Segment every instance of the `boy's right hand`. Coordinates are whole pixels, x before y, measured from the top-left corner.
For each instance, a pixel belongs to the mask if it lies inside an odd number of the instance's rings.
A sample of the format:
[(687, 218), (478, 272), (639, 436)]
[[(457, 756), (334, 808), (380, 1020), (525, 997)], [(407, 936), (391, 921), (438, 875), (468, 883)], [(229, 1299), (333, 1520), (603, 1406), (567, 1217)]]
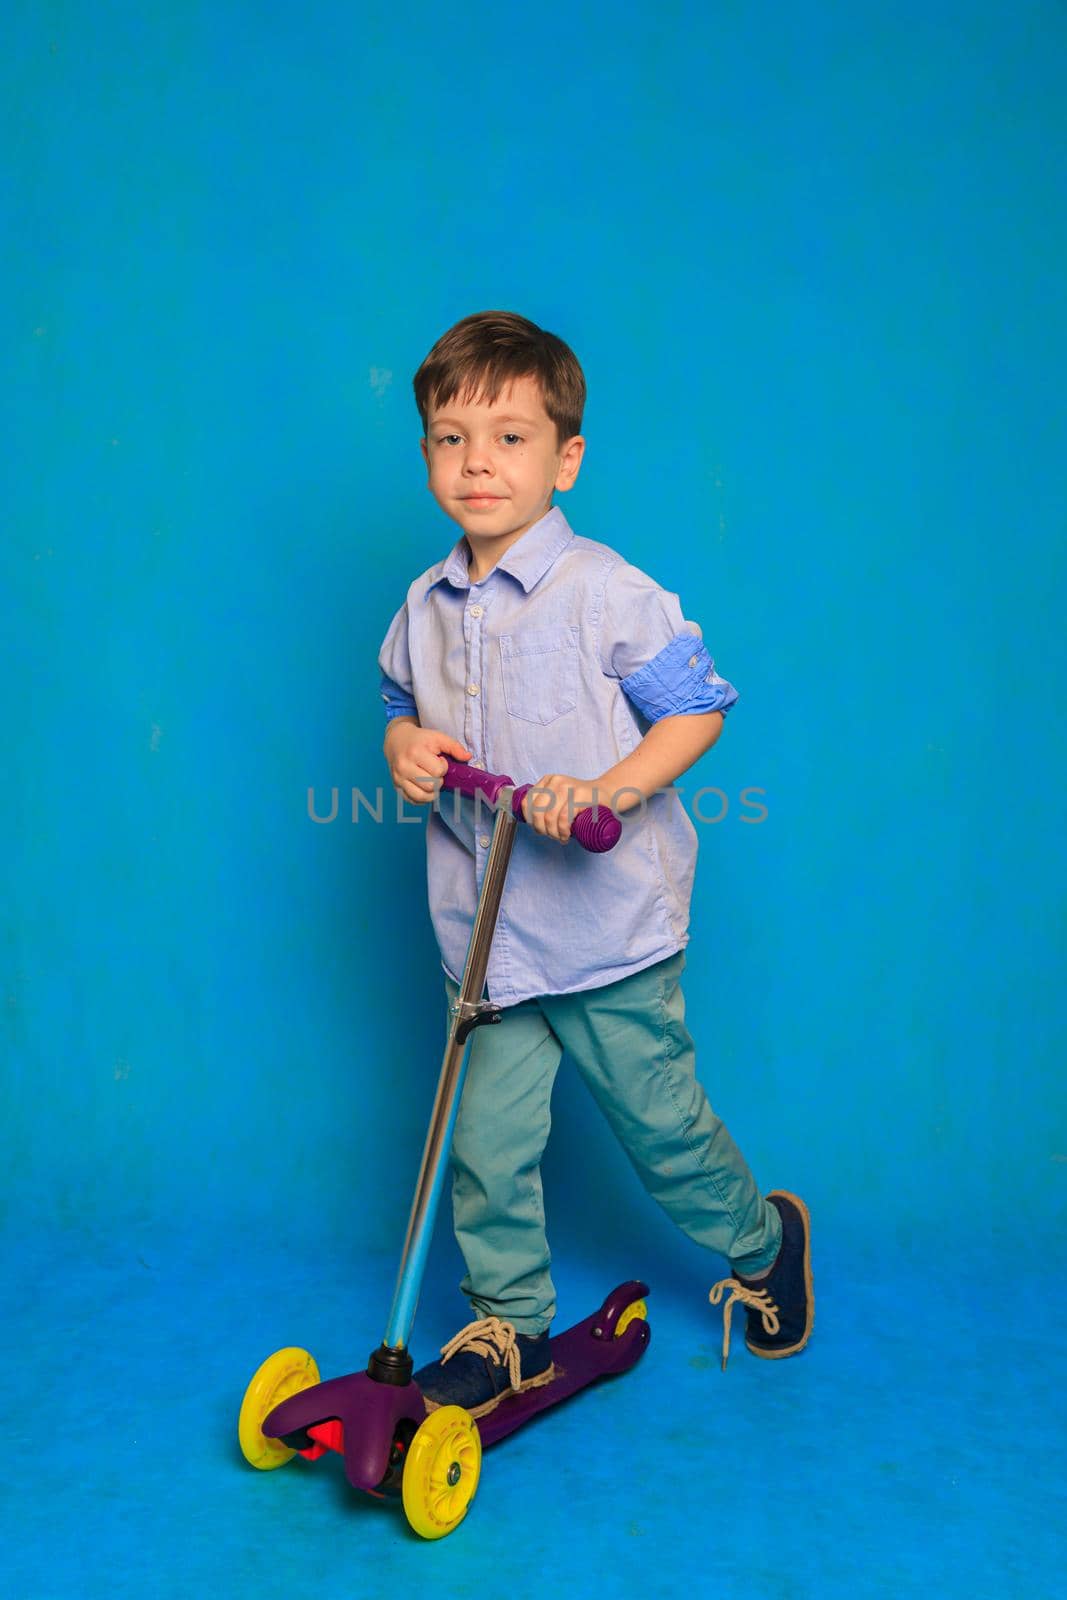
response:
[(457, 740), (440, 730), (424, 728), (412, 722), (397, 720), (388, 729), (384, 748), (391, 778), (397, 790), (407, 799), (415, 803), (429, 803), (434, 799), (437, 783), (447, 769), (446, 756), (460, 761), (470, 759), (471, 752)]

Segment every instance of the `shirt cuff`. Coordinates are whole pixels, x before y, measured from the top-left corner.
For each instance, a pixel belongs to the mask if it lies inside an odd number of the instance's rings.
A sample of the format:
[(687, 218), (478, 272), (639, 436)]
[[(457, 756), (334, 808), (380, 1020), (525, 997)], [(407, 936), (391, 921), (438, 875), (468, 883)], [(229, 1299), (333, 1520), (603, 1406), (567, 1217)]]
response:
[(618, 681), (627, 696), (648, 721), (655, 722), (667, 716), (679, 714), (699, 714), (719, 711), (725, 715), (739, 697), (737, 690), (715, 672), (713, 660), (699, 636), (691, 632), (682, 632), (677, 635), (655, 656), (635, 671)]
[(380, 687), (381, 697), (384, 702), (387, 722), (399, 716), (418, 716), (417, 705), (411, 695), (387, 675), (382, 674)]

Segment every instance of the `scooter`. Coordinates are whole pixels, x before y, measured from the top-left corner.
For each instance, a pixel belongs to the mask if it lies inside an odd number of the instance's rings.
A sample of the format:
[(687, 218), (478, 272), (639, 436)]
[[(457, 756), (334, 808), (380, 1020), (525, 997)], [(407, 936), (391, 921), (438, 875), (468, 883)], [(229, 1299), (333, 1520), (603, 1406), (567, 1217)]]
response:
[[(635, 1365), (648, 1346), (647, 1285), (634, 1279), (615, 1288), (592, 1315), (549, 1341), (556, 1375), (549, 1384), (510, 1394), (478, 1420), (458, 1405), (442, 1405), (428, 1412), (413, 1377), (414, 1365), (408, 1347), (467, 1066), (470, 1036), (477, 1027), (501, 1022), (501, 1011), (483, 996), (487, 965), (515, 835), (529, 784), (516, 787), (513, 779), (449, 760), (440, 787), (489, 802), (496, 819), (458, 995), (451, 1008), (449, 1033), (411, 1209), (391, 1310), (384, 1337), (363, 1371), (323, 1381), (312, 1355), (296, 1346), (278, 1350), (259, 1367), (246, 1390), (238, 1421), (239, 1444), (248, 1463), (262, 1471), (279, 1467), (298, 1455), (312, 1462), (332, 1451), (341, 1455), (349, 1484), (375, 1498), (400, 1500), (410, 1527), (425, 1539), (437, 1539), (452, 1532), (463, 1521), (478, 1486), (483, 1449), (502, 1440), (537, 1415), (605, 1376), (620, 1374)], [(607, 806), (598, 805), (575, 814), (570, 833), (586, 851), (601, 853), (613, 848), (621, 834), (621, 822)]]

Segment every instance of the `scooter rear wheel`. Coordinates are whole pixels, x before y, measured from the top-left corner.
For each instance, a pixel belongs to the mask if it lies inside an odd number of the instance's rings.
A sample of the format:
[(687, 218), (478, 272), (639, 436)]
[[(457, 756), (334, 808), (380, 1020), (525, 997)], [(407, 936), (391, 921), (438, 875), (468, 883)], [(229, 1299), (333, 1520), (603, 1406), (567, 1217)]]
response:
[(620, 1315), (615, 1327), (614, 1338), (620, 1337), (632, 1321), (638, 1318), (648, 1321), (648, 1308), (644, 1299), (639, 1299), (627, 1305)]
[(437, 1539), (453, 1531), (464, 1518), (477, 1489), (481, 1463), (481, 1438), (475, 1421), (465, 1409), (447, 1404), (432, 1411), (420, 1425), (411, 1443), (403, 1470), (402, 1499), (406, 1517), (413, 1530), (425, 1539)]
[(269, 1356), (257, 1370), (247, 1388), (239, 1414), (238, 1433), (240, 1447), (246, 1460), (258, 1470), (269, 1470), (285, 1464), (296, 1454), (295, 1450), (263, 1434), (261, 1424), (275, 1407), (292, 1395), (319, 1383), (320, 1375), (316, 1362), (307, 1351), (297, 1347), (286, 1347)]

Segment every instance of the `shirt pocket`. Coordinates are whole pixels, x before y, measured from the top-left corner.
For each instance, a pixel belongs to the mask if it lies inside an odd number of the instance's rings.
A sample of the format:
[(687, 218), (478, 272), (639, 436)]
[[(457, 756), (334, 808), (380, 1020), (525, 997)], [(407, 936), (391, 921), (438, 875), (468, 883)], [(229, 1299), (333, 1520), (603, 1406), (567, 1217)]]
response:
[(578, 655), (578, 627), (564, 624), (524, 629), (514, 634), (501, 634), (499, 640), (504, 697), (509, 715), (521, 720), (546, 725), (575, 709), (577, 697)]

